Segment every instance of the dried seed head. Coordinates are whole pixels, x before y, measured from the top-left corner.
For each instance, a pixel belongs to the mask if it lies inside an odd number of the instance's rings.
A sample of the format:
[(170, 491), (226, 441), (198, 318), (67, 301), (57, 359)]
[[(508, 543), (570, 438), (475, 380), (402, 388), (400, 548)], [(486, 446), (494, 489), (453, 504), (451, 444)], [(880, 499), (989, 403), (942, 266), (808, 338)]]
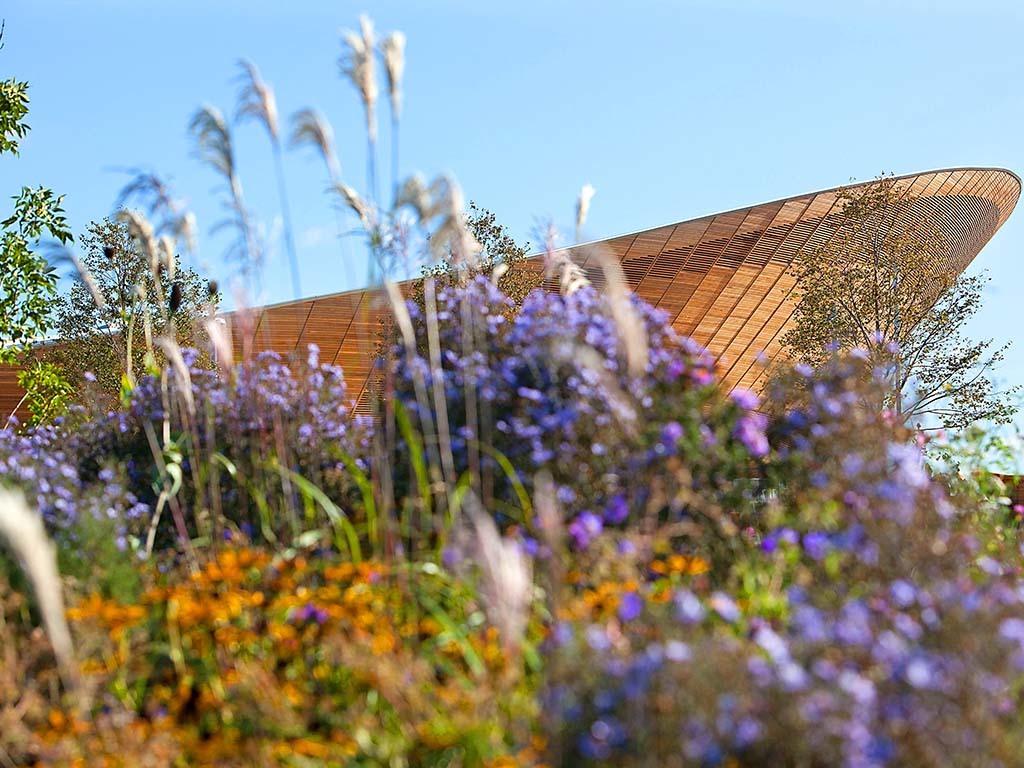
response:
[(376, 79), (374, 54), (375, 46), (375, 35), (372, 21), (365, 14), (360, 17), (361, 32), (343, 31), (343, 44), (346, 49), (339, 61), (341, 72), (351, 80), (358, 90), (365, 109), (368, 135), (371, 142), (376, 140), (376, 123), (375, 108), (378, 95), (378, 85)]
[(233, 366), (233, 350), (231, 342), (231, 331), (224, 317), (217, 316), (203, 320), (203, 325), (209, 339), (214, 358), (219, 368), (223, 371), (231, 371)]
[(466, 506), (475, 536), (474, 559), (480, 570), (482, 600), (488, 621), (499, 630), (507, 652), (517, 652), (524, 636), (529, 608), (533, 595), (533, 578), (532, 561), (515, 541), (502, 537), (490, 515), (485, 512), (474, 496), (467, 497)]
[(270, 85), (263, 80), (256, 65), (245, 59), (238, 61), (241, 71), (239, 79), (241, 83), (236, 115), (238, 119), (252, 118), (262, 122), (275, 146), (279, 141), (279, 128), (277, 107), (274, 92)]
[(372, 211), (370, 207), (358, 194), (353, 188), (342, 182), (340, 182), (334, 185), (335, 190), (346, 204), (358, 217), (363, 227), (368, 231), (371, 229), (372, 224), (371, 219)]
[(305, 144), (311, 145), (318, 149), (326, 165), (331, 179), (336, 182), (340, 177), (341, 169), (334, 148), (334, 135), (332, 126), (323, 115), (315, 110), (306, 108), (297, 112), (292, 117), (292, 133), (290, 139), (290, 146), (295, 147)]
[(181, 282), (175, 282), (172, 287), (170, 295), (169, 308), (171, 314), (175, 313), (180, 307), (183, 299), (183, 292)]
[(162, 235), (158, 241), (158, 246), (162, 260), (162, 267), (165, 267), (168, 280), (175, 281), (176, 267), (175, 240), (169, 235)]
[(166, 356), (172, 369), (180, 379), (181, 385), (179, 389), (185, 404), (190, 414), (195, 415), (195, 403), (193, 395), (191, 378), (189, 370), (181, 353), (181, 349), (175, 340), (166, 336), (160, 336), (155, 340)]
[(53, 543), (47, 537), (40, 515), (29, 508), (22, 493), (0, 488), (0, 539), (4, 540), (21, 563), (35, 593), (42, 619), (66, 683), (70, 686), (76, 685), (78, 677), (71, 637), (65, 615), (61, 582)]
[(576, 238), (578, 242), (581, 238), (581, 233), (588, 214), (591, 201), (596, 191), (594, 187), (588, 183), (582, 187), (577, 201), (576, 212)]
[(390, 99), (393, 113), (396, 119), (400, 117), (402, 92), (401, 87), (405, 64), (404, 53), (406, 42), (406, 37), (401, 31), (395, 31), (386, 37), (381, 45), (387, 75)]
[(198, 157), (229, 180), (235, 179), (235, 160), (231, 135), (226, 120), (218, 109), (209, 105), (205, 105), (193, 115), (188, 128), (194, 138)]

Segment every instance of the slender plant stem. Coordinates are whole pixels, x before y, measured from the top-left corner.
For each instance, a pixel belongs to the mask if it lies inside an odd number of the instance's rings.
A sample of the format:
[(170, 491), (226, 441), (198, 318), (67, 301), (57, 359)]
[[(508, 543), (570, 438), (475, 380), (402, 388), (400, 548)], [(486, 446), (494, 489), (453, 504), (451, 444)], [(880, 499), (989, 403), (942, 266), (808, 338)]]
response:
[(294, 240), (292, 223), (289, 204), (280, 143), (274, 140), (273, 147), (276, 175), (284, 228), (284, 233), (291, 277), (293, 298), (298, 299), (302, 296), (299, 267)]
[(392, 207), (397, 204), (399, 192), (399, 121), (397, 115), (392, 112), (391, 122), (392, 162)]

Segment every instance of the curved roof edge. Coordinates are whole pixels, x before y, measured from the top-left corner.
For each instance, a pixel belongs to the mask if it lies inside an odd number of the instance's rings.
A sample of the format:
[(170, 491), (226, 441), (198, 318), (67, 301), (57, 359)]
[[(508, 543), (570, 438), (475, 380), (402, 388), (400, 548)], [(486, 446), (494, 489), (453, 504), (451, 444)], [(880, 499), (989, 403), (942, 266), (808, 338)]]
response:
[[(560, 249), (568, 251), (597, 247), (617, 239), (641, 235), (671, 226), (676, 226), (717, 216), (726, 216), (757, 208), (761, 208), (813, 196), (833, 194), (866, 186), (878, 179), (865, 181), (853, 181), (821, 190), (785, 197), (719, 212), (711, 213), (689, 219), (664, 224), (564, 246)], [(923, 177), (934, 177), (942, 174), (969, 173), (1001, 174), (1016, 184), (1016, 192), (1010, 205), (999, 205), (1000, 213), (999, 228), (1009, 218), (1024, 190), (1024, 183), (1018, 174), (1007, 168), (996, 166), (966, 166), (944, 168), (890, 177), (896, 182), (914, 181)], [(220, 314), (229, 315), (243, 309), (272, 309), (314, 301), (348, 293), (356, 293), (367, 290), (367, 286), (356, 288), (251, 307), (228, 310)], [(544, 250), (527, 254), (528, 259), (544, 257)]]
[[(869, 181), (848, 184), (567, 247), (599, 287), (604, 279), (596, 260), (590, 263), (590, 252), (598, 249), (617, 258), (635, 294), (666, 313), (673, 328), (708, 348), (716, 360), (724, 386), (758, 388), (764, 373), (760, 358), (775, 359), (795, 307), (790, 263), (799, 251), (826, 244), (841, 227), (836, 193), (873, 183)], [(228, 318), (236, 351), (257, 352), (270, 349), (284, 354), (317, 343), (323, 361), (342, 365), (350, 390), (362, 409), (368, 406), (371, 372), (381, 310), (372, 290), (358, 289), (221, 314)], [(926, 210), (950, 234), (950, 254), (936, 263), (936, 269), (955, 274), (961, 273), (1010, 216), (1022, 195), (1022, 181), (1014, 172), (1001, 168), (950, 168), (892, 177), (908, 194), (929, 202)], [(14, 380), (14, 370), (0, 365), (0, 415), (7, 416), (22, 395)], [(543, 271), (543, 257), (536, 255), (525, 264), (536, 271)]]
[[(631, 288), (638, 296), (666, 313), (674, 329), (708, 348), (718, 363), (724, 385), (758, 387), (764, 369), (757, 364), (762, 355), (775, 359), (794, 310), (794, 281), (788, 267), (798, 252), (826, 244), (843, 225), (837, 193), (874, 183), (867, 180), (566, 247), (599, 288), (605, 279), (593, 253), (598, 251), (619, 261)], [(234, 336), (237, 350), (289, 352), (314, 342), (321, 348), (321, 359), (342, 365), (351, 388), (365, 407), (377, 324), (382, 309), (373, 301), (374, 290), (360, 289), (257, 308)], [(936, 270), (958, 275), (1011, 215), (1023, 191), (1020, 177), (1002, 168), (950, 168), (892, 177), (908, 195), (926, 204), (925, 210), (949, 236), (949, 254), (936, 263)], [(544, 257), (535, 255), (526, 261), (527, 268), (542, 272)]]

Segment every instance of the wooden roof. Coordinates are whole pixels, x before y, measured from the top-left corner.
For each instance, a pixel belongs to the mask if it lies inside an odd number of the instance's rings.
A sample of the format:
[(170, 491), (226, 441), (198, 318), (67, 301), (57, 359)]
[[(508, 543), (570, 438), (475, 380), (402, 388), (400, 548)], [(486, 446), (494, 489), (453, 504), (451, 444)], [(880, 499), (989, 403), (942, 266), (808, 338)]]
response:
[[(598, 286), (603, 278), (592, 257), (596, 248), (619, 260), (630, 286), (641, 298), (667, 313), (674, 328), (705, 346), (713, 353), (725, 386), (759, 388), (764, 370), (757, 360), (762, 353), (770, 361), (780, 354), (780, 340), (793, 313), (793, 280), (786, 271), (798, 251), (821, 246), (836, 234), (841, 224), (836, 192), (863, 185), (851, 185), (793, 197), (568, 248), (569, 252), (587, 271)], [(322, 361), (340, 365), (360, 410), (368, 408), (369, 382), (379, 320), (385, 309), (373, 290), (357, 290), (301, 300), (223, 315), (230, 325), (236, 353), (272, 350), (286, 354), (316, 343)], [(917, 209), (927, 212), (948, 237), (951, 253), (935, 269), (950, 274), (960, 274), (1012, 213), (1022, 190), (1019, 177), (1004, 169), (956, 168), (905, 176), (897, 179), (906, 195), (917, 198)], [(0, 370), (0, 415), (10, 413), (21, 396)], [(543, 256), (533, 257), (528, 264), (531, 269), (543, 270)]]
[[(757, 362), (762, 352), (770, 361), (779, 355), (780, 341), (793, 312), (793, 282), (786, 269), (799, 251), (821, 246), (836, 234), (841, 223), (836, 192), (863, 185), (850, 185), (757, 205), (568, 248), (569, 253), (587, 269), (593, 283), (600, 285), (603, 278), (591, 255), (597, 248), (619, 260), (632, 289), (643, 299), (668, 314), (675, 329), (707, 347), (714, 356), (726, 387), (759, 387), (764, 367)], [(270, 349), (284, 353), (318, 344), (322, 360), (342, 366), (351, 393), (365, 410), (378, 321), (384, 309), (373, 291), (357, 290), (260, 308), (242, 332), (236, 319), (232, 324), (236, 351)], [(897, 179), (905, 194), (918, 199), (917, 204), (945, 233), (950, 244), (949, 258), (936, 269), (956, 275), (962, 272), (1010, 215), (1022, 191), (1017, 175), (1002, 169), (960, 168), (909, 175)], [(535, 256), (528, 266), (542, 271), (543, 256)]]

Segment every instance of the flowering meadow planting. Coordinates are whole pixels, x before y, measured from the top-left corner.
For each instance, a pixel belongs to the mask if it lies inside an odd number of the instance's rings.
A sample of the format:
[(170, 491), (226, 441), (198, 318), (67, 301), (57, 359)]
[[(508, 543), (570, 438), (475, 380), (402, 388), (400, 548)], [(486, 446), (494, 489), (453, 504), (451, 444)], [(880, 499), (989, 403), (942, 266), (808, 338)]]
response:
[[(547, 244), (548, 284), (524, 296), (503, 292), (508, 264), (483, 263), (452, 180), (395, 182), (396, 198), (386, 210), (341, 182), (328, 127), (304, 110), (298, 138), (320, 146), (337, 195), (361, 220), (387, 319), (380, 329), (369, 416), (358, 416), (342, 370), (322, 362), (315, 346), (291, 357), (265, 352), (234, 359), (232, 343), (210, 312), (194, 350), (147, 335), (144, 372), (127, 367), (117, 401), (85, 397), (49, 423), (0, 429), (0, 625), (0, 766), (438, 766), (648, 766), (749, 767), (1016, 766), (1024, 764), (1024, 551), (1020, 538), (1021, 508), (1008, 504), (1000, 481), (976, 467), (970, 445), (930, 443), (881, 406), (891, 372), (872, 363), (886, 347), (832, 354), (817, 370), (801, 364), (777, 371), (762, 393), (721, 387), (710, 353), (672, 329), (671, 320), (628, 292), (620, 264), (594, 252), (605, 279), (599, 289), (567, 255)], [(160, 197), (150, 211), (169, 217), (154, 226), (138, 211), (121, 215), (159, 285), (174, 259), (182, 212)], [(192, 125), (227, 181), (242, 250), (255, 248), (225, 122), (210, 107)], [(370, 149), (375, 149), (375, 37), (366, 19), (343, 62), (366, 107)], [(430, 249), (447, 260), (408, 296), (377, 272)], [(390, 36), (382, 49), (396, 115), (404, 37)], [(270, 121), (266, 88), (250, 64), (249, 114)]]
[[(46, 645), (16, 560), (4, 560), (2, 710), (5, 758), (13, 765), (1015, 765), (1022, 750), (1018, 695), (1024, 676), (1024, 589), (1019, 584), (1021, 554), (1013, 512), (930, 471), (913, 437), (869, 405), (877, 383), (856, 356), (782, 377), (763, 405), (753, 394), (718, 388), (707, 356), (634, 298), (649, 346), (645, 367), (630, 374), (609, 301), (589, 287), (564, 296), (537, 291), (509, 322), (495, 286), (479, 278), (436, 297), (442, 364), (432, 367), (411, 343), (394, 350), (395, 418), (389, 507), (374, 479), (386, 425), (351, 416), (340, 371), (309, 358), (286, 361), (268, 353), (226, 372), (174, 367), (140, 381), (122, 410), (101, 415), (77, 409), (52, 427), (0, 433), (4, 485), (21, 489), (40, 512), (57, 549), (74, 646), (74, 674), (61, 673)], [(432, 458), (444, 449), (456, 483), (434, 482), (446, 469)], [(467, 356), (457, 342), (468, 329), (482, 342)], [(436, 425), (447, 421), (449, 448)]]

